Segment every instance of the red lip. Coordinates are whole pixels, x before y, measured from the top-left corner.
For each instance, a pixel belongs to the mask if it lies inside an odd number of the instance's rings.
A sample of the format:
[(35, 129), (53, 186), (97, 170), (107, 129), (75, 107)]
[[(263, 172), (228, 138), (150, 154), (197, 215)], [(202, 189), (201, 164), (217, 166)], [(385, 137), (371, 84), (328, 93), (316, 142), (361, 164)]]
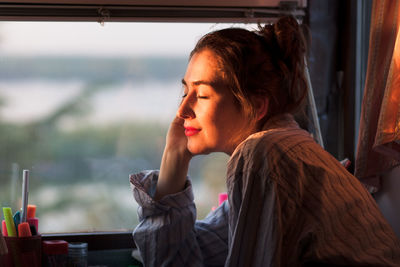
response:
[(192, 127), (185, 127), (185, 135), (188, 136), (192, 136), (198, 133), (199, 131), (200, 133), (200, 129), (199, 129)]

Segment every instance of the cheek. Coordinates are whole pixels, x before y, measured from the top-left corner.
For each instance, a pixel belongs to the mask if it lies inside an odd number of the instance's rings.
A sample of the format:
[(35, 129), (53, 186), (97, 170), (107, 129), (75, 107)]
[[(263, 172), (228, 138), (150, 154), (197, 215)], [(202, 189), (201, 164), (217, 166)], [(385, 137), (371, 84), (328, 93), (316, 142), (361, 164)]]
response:
[(197, 110), (196, 115), (198, 120), (202, 125), (208, 134), (214, 131), (219, 127), (220, 121), (220, 115), (222, 111), (215, 105), (205, 105), (203, 106)]
[(237, 127), (236, 119), (235, 115), (225, 111), (222, 111), (216, 116), (210, 119), (210, 125), (208, 134), (214, 138), (215, 138), (217, 143), (223, 143), (231, 139), (235, 132)]
[(221, 116), (220, 124), (224, 127), (221, 128), (221, 138), (223, 138), (228, 142), (237, 142), (238, 139), (243, 139), (243, 137), (245, 137), (247, 131), (250, 126), (248, 118), (246, 118), (243, 114), (239, 112), (235, 109), (232, 109), (228, 112), (224, 113), (224, 116)]
[(235, 137), (239, 130), (243, 128), (243, 123), (244, 119), (245, 119), (236, 106), (232, 105), (232, 103), (223, 102), (219, 102), (213, 105), (204, 106), (200, 109), (197, 110), (197, 118), (201, 124), (203, 128), (203, 135), (207, 142), (207, 143), (216, 145), (219, 144), (224, 143)]
[(237, 128), (243, 121), (243, 117), (238, 110), (234, 107), (230, 105), (228, 106), (224, 106), (227, 108), (221, 109), (216, 113), (215, 120), (215, 124), (219, 125), (224, 128), (228, 128), (232, 129), (233, 128)]

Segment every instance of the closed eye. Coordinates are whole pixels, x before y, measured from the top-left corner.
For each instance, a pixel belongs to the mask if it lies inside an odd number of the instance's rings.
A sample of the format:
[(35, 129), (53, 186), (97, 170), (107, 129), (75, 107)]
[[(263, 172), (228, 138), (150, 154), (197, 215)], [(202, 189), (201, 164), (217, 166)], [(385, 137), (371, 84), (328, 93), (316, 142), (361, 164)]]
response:
[(209, 97), (207, 96), (199, 96), (201, 95), (197, 96), (197, 98), (204, 99), (209, 99)]

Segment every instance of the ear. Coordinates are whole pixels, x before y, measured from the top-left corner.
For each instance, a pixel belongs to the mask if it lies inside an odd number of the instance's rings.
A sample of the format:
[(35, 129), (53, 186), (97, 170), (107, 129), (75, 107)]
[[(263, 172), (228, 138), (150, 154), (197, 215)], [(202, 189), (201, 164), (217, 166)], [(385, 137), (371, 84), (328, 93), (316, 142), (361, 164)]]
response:
[(268, 112), (269, 102), (269, 98), (265, 96), (259, 96), (253, 98), (256, 108), (256, 117), (257, 121), (261, 120), (267, 113)]

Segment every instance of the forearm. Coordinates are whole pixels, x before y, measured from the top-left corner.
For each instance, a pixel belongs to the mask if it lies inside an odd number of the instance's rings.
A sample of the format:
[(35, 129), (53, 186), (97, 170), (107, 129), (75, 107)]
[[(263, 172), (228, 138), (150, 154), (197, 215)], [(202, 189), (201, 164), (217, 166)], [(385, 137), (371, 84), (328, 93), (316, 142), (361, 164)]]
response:
[(174, 195), (169, 195), (157, 202), (153, 201), (153, 197), (148, 192), (154, 192), (159, 173), (156, 171), (144, 171), (130, 176), (130, 180), (132, 187), (134, 196), (139, 205), (138, 213), (140, 222), (135, 229), (133, 236), (136, 244), (141, 254), (145, 266), (186, 266), (191, 267), (198, 266), (202, 266), (202, 254), (196, 239), (196, 231), (194, 231), (194, 227), (196, 216), (196, 212), (190, 180), (186, 180), (185, 188), (180, 192)]
[(196, 218), (196, 209), (193, 200), (194, 199), (190, 180), (185, 180), (185, 187), (178, 193), (173, 195), (169, 195), (157, 202), (153, 201), (153, 197), (151, 193), (155, 190), (159, 176), (159, 171), (144, 171), (139, 173), (131, 175), (130, 180), (134, 196), (139, 205), (138, 213), (140, 222), (134, 232), (134, 239), (140, 251), (146, 266), (159, 266), (161, 262), (168, 266), (223, 266), (227, 256), (228, 250), (228, 213), (229, 207), (226, 201), (214, 211), (209, 214), (204, 220), (195, 222)]
[(189, 164), (191, 157), (189, 154), (181, 153), (179, 151), (166, 148), (163, 155), (160, 168), (159, 178), (157, 183), (156, 192), (154, 198), (157, 201), (163, 198), (164, 196), (177, 193), (183, 190), (186, 182)]

